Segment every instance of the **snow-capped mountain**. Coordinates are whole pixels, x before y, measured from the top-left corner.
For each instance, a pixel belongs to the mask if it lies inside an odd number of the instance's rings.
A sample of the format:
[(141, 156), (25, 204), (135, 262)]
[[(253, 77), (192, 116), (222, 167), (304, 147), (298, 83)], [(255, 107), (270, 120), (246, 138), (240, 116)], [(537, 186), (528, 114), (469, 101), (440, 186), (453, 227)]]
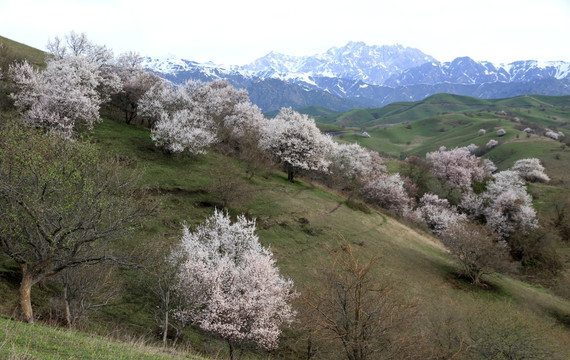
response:
[(415, 67), (425, 63), (435, 61), (431, 56), (424, 54), (420, 50), (399, 45), (387, 46), (369, 46), (362, 42), (350, 42), (342, 47), (333, 47), (324, 53), (311, 56), (297, 57), (289, 56), (272, 52), (248, 65), (242, 66), (242, 70), (265, 78), (269, 77), (278, 78), (282, 80), (299, 79), (310, 77), (324, 77), (360, 80), (373, 85), (381, 85), (393, 74), (397, 74), (407, 69)]
[(274, 110), (284, 106), (320, 105), (335, 110), (345, 110), (358, 107), (379, 107), (395, 101), (408, 101), (419, 100), (436, 93), (443, 92), (487, 98), (508, 97), (526, 94), (561, 95), (570, 95), (570, 63), (561, 61), (553, 62), (519, 61), (508, 64), (495, 64), (484, 61), (476, 61), (468, 57), (459, 57), (450, 62), (442, 63), (417, 49), (397, 45), (387, 46), (369, 46), (362, 42), (350, 42), (344, 46), (331, 48), (324, 53), (311, 56), (295, 57), (272, 52), (245, 66), (223, 66), (212, 63), (201, 63), (172, 57), (165, 59), (145, 59), (145, 67), (176, 83), (183, 83), (189, 79), (208, 81), (225, 78), (235, 87), (247, 89), (253, 102), (266, 111)]
[(537, 80), (554, 78), (559, 79), (570, 78), (570, 63), (561, 61), (540, 63), (536, 61), (519, 61), (508, 64), (502, 64), (496, 65), (489, 62), (479, 62), (467, 57), (460, 57), (450, 62), (441, 63), (437, 62), (426, 63), (414, 68), (407, 69), (390, 77), (383, 85), (394, 87), (408, 85), (449, 83), (458, 84), (479, 84), (499, 82), (509, 83), (514, 82), (527, 82)]

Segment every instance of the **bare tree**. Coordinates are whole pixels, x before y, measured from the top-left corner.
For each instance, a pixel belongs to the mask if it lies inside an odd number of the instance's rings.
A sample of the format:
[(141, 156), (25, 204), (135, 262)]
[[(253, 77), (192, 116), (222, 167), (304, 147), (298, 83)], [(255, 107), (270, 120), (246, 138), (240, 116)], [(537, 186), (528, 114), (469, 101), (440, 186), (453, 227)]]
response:
[(85, 320), (89, 313), (108, 305), (119, 293), (120, 289), (120, 285), (115, 277), (116, 267), (114, 264), (104, 263), (79, 266), (62, 270), (54, 279), (61, 287), (61, 295), (59, 298), (59, 304), (62, 309), (62, 318), (64, 318), (67, 326), (71, 328), (75, 327), (80, 320)]
[(346, 358), (350, 360), (360, 360), (378, 357), (381, 353), (389, 350), (390, 331), (403, 318), (407, 308), (392, 302), (391, 287), (375, 279), (373, 270), (377, 260), (376, 256), (364, 263), (359, 260), (346, 240), (336, 252), (330, 250), (334, 258), (332, 264), (323, 269), (322, 278), (315, 289), (311, 290), (304, 300), (313, 313), (313, 323), (315, 330), (341, 343), (344, 349)]
[(11, 124), (1, 128), (0, 145), (0, 249), (18, 264), (23, 274), (19, 292), (19, 307), (21, 320), (34, 322), (31, 299), (31, 290), (34, 285), (67, 269), (100, 262), (116, 260), (110, 253), (109, 242), (120, 238), (142, 212), (133, 207), (135, 203), (131, 197), (134, 190), (134, 178), (125, 173), (116, 162), (104, 160), (93, 146), (77, 141), (67, 141), (39, 134), (36, 130)]
[(491, 273), (498, 269), (501, 265), (508, 257), (507, 248), (503, 245), (498, 244), (494, 239), (491, 231), (483, 226), (466, 221), (462, 221), (452, 226), (441, 234), (441, 239), (444, 244), (461, 265), (461, 274), (465, 276), (471, 280), (473, 284), (480, 286), (482, 275)]

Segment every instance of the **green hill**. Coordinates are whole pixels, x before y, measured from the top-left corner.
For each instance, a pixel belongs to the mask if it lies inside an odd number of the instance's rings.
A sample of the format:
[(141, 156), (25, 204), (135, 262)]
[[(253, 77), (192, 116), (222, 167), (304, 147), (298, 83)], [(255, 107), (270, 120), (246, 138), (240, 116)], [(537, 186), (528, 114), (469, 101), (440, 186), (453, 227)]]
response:
[(35, 65), (42, 67), (45, 65), (45, 61), (46, 53), (40, 50), (34, 48), (14, 41), (4, 37), (0, 36), (0, 43), (3, 44), (4, 49), (0, 51), (0, 59), (2, 67), (7, 67), (6, 65), (15, 60), (27, 59), (30, 62)]
[(374, 127), (384, 125), (396, 124), (404, 122), (414, 122), (426, 118), (458, 113), (469, 113), (483, 111), (496, 112), (503, 111), (524, 114), (525, 110), (540, 109), (546, 108), (544, 115), (553, 116), (557, 114), (556, 108), (565, 108), (570, 106), (570, 96), (555, 97), (543, 96), (533, 96), (529, 95), (505, 99), (482, 99), (465, 96), (446, 94), (437, 94), (428, 97), (424, 100), (412, 102), (396, 102), (381, 108), (367, 109), (357, 109), (342, 113), (319, 115), (315, 116), (316, 122), (341, 125), (348, 127)]

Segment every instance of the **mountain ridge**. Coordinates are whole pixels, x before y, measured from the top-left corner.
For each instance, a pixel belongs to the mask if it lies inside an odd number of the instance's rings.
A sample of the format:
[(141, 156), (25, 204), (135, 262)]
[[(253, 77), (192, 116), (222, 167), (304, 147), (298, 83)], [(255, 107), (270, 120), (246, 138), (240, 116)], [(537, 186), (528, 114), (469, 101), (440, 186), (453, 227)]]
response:
[(467, 56), (460, 57), (448, 62), (441, 62), (417, 49), (398, 45), (371, 46), (361, 42), (350, 42), (343, 46), (331, 48), (323, 53), (310, 56), (292, 56), (271, 52), (247, 65), (221, 66), (211, 62), (203, 63), (173, 58), (161, 60), (146, 58), (145, 64), (147, 68), (176, 83), (182, 83), (190, 79), (209, 81), (217, 79), (226, 79), (234, 86), (256, 93), (251, 100), (265, 111), (271, 111), (284, 106), (298, 106), (317, 105), (340, 111), (352, 108), (382, 106), (395, 101), (416, 101), (436, 93), (447, 92), (454, 94), (488, 98), (497, 98), (533, 94), (561, 96), (570, 94), (570, 62), (560, 61), (541, 62), (534, 60), (515, 61), (507, 64), (497, 64), (487, 61), (477, 61)]

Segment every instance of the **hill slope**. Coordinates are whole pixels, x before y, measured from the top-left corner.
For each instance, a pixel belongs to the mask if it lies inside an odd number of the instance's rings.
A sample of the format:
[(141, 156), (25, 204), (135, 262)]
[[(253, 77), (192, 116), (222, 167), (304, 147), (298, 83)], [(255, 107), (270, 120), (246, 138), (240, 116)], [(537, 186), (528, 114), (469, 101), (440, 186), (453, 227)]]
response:
[[(390, 285), (392, 300), (411, 310), (405, 322), (390, 333), (389, 337), (418, 358), (423, 353), (448, 355), (465, 351), (464, 343), (489, 344), (517, 350), (522, 343), (532, 355), (563, 360), (570, 357), (570, 302), (508, 276), (496, 274), (486, 277), (488, 289), (475, 288), (456, 276), (454, 263), (438, 241), (421, 229), (409, 227), (389, 215), (347, 199), (315, 184), (303, 180), (291, 185), (284, 173), (274, 169), (259, 168), (252, 177), (246, 164), (217, 153), (193, 157), (165, 154), (153, 145), (148, 129), (107, 120), (95, 127), (91, 140), (119, 161), (142, 171), (139, 192), (142, 199), (157, 204), (155, 212), (128, 237), (117, 244), (114, 250), (127, 252), (147, 267), (157, 266), (165, 250), (179, 241), (182, 221), (193, 227), (225, 204), (232, 215), (242, 214), (256, 219), (259, 238), (264, 245), (270, 246), (281, 272), (294, 280), (299, 292), (305, 294), (316, 282), (332, 251), (342, 251), (340, 236), (344, 237), (363, 260), (375, 255), (381, 259), (373, 271), (375, 278)], [(156, 325), (153, 312), (157, 305), (149, 291), (155, 284), (134, 268), (119, 272), (117, 280), (123, 292), (108, 306), (91, 316), (84, 326), (89, 330), (103, 332), (113, 329), (135, 336), (154, 337)], [(69, 342), (53, 336), (41, 337), (23, 327), (6, 325), (0, 339), (0, 350), (18, 348), (18, 352), (41, 358), (49, 358), (60, 344), (66, 350), (87, 339), (82, 338)], [(16, 304), (19, 269), (13, 262), (0, 256), (0, 311), (10, 314)], [(306, 354), (307, 334), (298, 327), (285, 333), (275, 357), (300, 358)], [(226, 353), (225, 345), (193, 328), (185, 332), (185, 344), (211, 357)], [(48, 283), (33, 290), (32, 297), (38, 314), (44, 320), (55, 316), (50, 299), (61, 296), (61, 289)], [(321, 346), (318, 353), (319, 358), (333, 358), (340, 353), (335, 346)], [(427, 123), (424, 129), (418, 125), (418, 137), (433, 134), (436, 128)], [(87, 355), (73, 353), (67, 358), (91, 358), (93, 349)], [(267, 353), (250, 351), (251, 357), (267, 358)], [(530, 111), (548, 124), (551, 120), (540, 117), (541, 109)], [(461, 128), (462, 124), (446, 123), (449, 128)], [(403, 136), (405, 128), (392, 136)], [(138, 352), (126, 352), (137, 357)], [(309, 322), (302, 317), (301, 324)]]

